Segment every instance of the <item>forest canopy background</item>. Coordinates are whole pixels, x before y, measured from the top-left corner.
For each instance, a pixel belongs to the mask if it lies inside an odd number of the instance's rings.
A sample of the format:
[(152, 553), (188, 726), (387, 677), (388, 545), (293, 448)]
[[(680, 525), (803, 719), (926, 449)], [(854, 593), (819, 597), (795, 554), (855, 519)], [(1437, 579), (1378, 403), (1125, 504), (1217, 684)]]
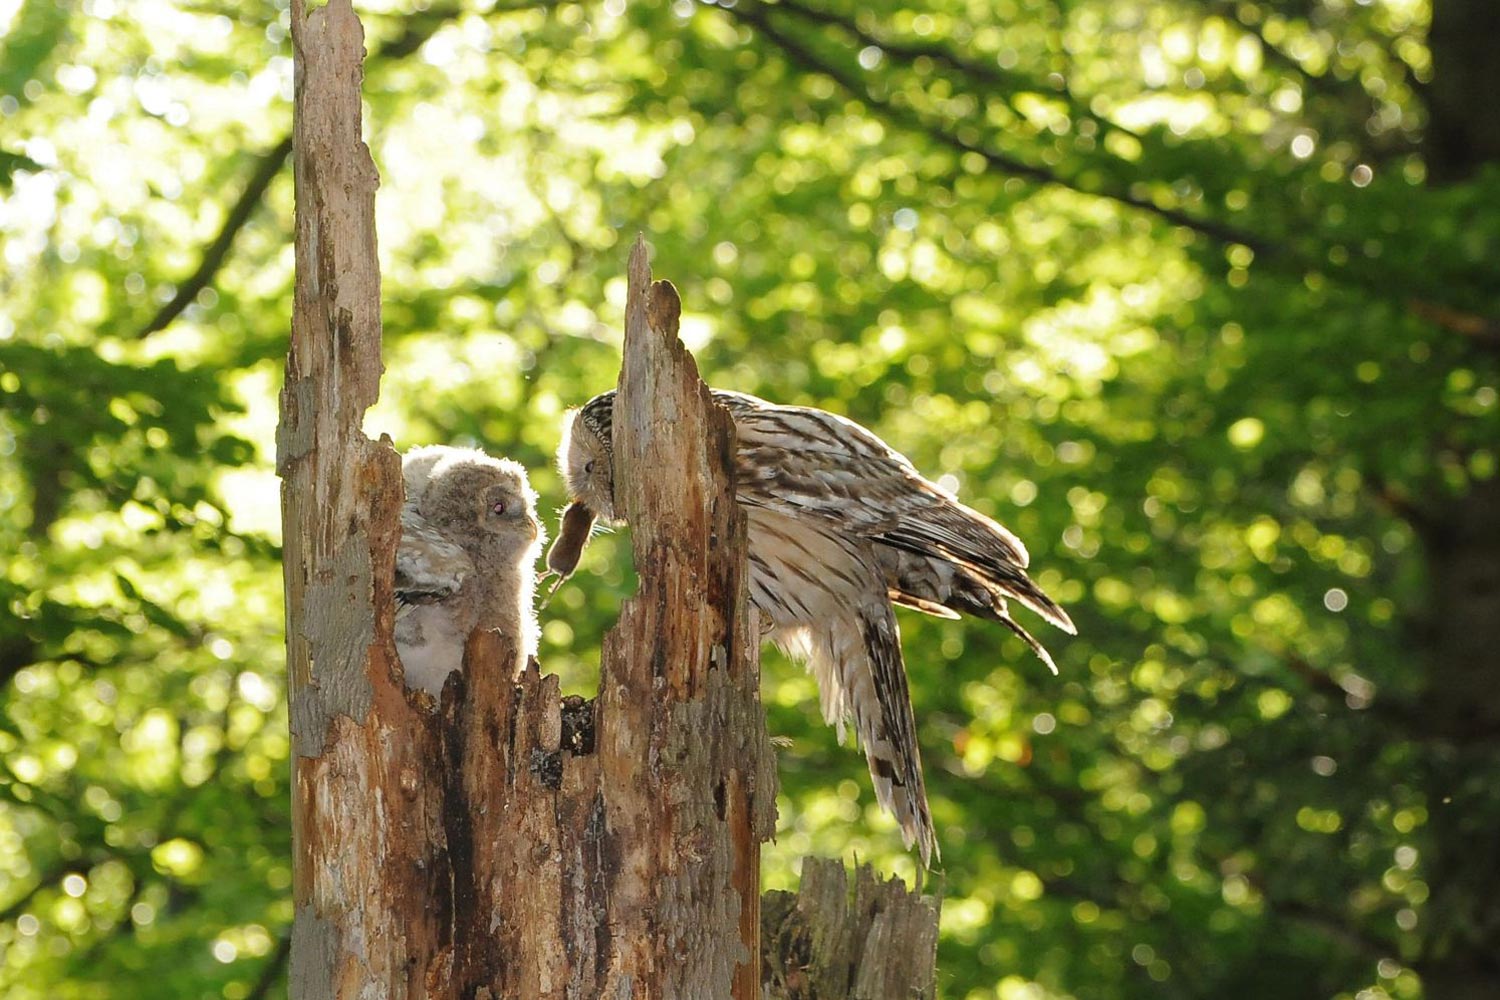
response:
[[(1500, 9), (1489, 0), (1076, 0), (511, 3), (357, 3), (368, 32), (366, 131), (377, 166), (387, 375), (366, 429), (410, 444), (476, 442), (526, 463), (549, 509), (565, 501), (550, 461), (563, 411), (615, 381), (626, 243), (641, 228), (684, 300), (683, 334), (712, 384), (849, 414), (1029, 542), (1040, 581), (1072, 610), (1081, 637), (1052, 643), (1062, 671), (1055, 679), (999, 628), (902, 615), (914, 700), (946, 872), (940, 968), (945, 997), (1482, 997), (1500, 992), (1500, 801), (1499, 292), (1493, 263), (1500, 248)], [(0, 991), (8, 997), (262, 997), (280, 992), (292, 908), (274, 440), (275, 398), (291, 309), (290, 45), (284, 4), (0, 0), (0, 648)], [(860, 755), (833, 743), (808, 677), (768, 653), (764, 691), (785, 787), (767, 886), (791, 886), (802, 853), (861, 858), (912, 876), (893, 825), (875, 809)], [(631, 584), (627, 544), (606, 535), (546, 613), (541, 659), (575, 691), (591, 689), (599, 638)]]

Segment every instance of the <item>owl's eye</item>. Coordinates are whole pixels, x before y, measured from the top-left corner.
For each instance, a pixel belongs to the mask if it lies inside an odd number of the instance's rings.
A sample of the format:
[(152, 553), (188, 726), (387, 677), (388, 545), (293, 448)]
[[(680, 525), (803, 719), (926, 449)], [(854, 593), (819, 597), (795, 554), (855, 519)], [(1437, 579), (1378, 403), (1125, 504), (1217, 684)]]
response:
[(595, 464), (593, 460), (586, 461), (584, 468), (584, 472), (587, 474), (593, 474)]
[(507, 503), (503, 500), (495, 502), (492, 507), (492, 512), (497, 515), (504, 515), (507, 510)]

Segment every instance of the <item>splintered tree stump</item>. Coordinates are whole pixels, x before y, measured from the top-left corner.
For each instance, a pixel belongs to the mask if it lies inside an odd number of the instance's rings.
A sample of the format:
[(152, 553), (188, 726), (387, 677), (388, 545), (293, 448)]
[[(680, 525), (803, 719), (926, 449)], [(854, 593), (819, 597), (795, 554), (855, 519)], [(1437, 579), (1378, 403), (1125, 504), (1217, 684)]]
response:
[[(494, 1000), (499, 998), (745, 1000), (761, 997), (760, 846), (774, 831), (775, 768), (759, 699), (759, 626), (748, 601), (745, 522), (733, 495), (734, 427), (710, 396), (676, 334), (681, 305), (669, 282), (651, 283), (644, 241), (630, 251), (624, 357), (614, 413), (617, 503), (630, 519), (639, 587), (604, 642), (598, 697), (561, 700), (556, 679), (531, 666), (514, 679), (512, 639), (480, 629), (438, 699), (405, 688), (392, 636), (394, 567), (402, 499), (401, 461), (387, 441), (372, 442), (360, 431), (364, 412), (377, 399), (380, 373), (380, 287), (374, 225), (375, 167), (359, 135), (363, 32), (348, 0), (333, 0), (311, 13), (292, 0), (295, 61), (296, 297), (277, 440), (283, 512), (288, 674), (293, 763), (294, 922), (288, 982), (293, 999)], [(881, 984), (930, 982), (930, 962), (875, 961), (879, 950), (930, 952), (929, 926), (896, 922), (900, 893), (862, 877), (851, 909), (839, 911), (827, 875), (805, 888), (820, 900), (801, 924), (779, 915), (767, 924), (796, 957), (776, 965), (869, 985), (875, 993), (830, 993), (826, 996), (928, 996), (907, 987), (880, 994)], [(829, 934), (855, 941), (832, 954), (816, 944)]]
[(762, 904), (764, 1000), (931, 1000), (935, 995), (935, 964), (939, 907), (935, 899), (909, 890), (899, 879), (880, 880), (868, 864), (856, 868), (852, 893), (843, 864), (832, 860), (805, 858), (799, 892), (767, 892)]
[(348, 0), (336, 0), (309, 14), (298, 0), (292, 15), (295, 56), (296, 302), (278, 435), (278, 470), (283, 479), (289, 693), (294, 747), (294, 924), (289, 987), (297, 1000), (332, 997), (751, 998), (759, 996), (759, 850), (774, 827), (774, 767), (759, 701), (758, 626), (748, 607), (744, 522), (732, 495), (733, 432), (676, 336), (680, 304), (670, 283), (651, 284), (644, 241), (630, 253), (624, 364), (616, 406), (619, 501), (632, 522), (640, 588), (605, 641), (599, 695), (591, 705), (561, 703), (557, 680), (532, 668), (512, 679), (506, 638), (482, 630), (469, 640), (463, 673), (451, 676), (439, 704), (404, 687), (392, 637), (394, 560), (402, 495), (399, 457), (360, 432), (364, 410), (376, 400), (381, 369), (378, 272), (373, 211), (377, 174), (359, 135), (363, 33)]
[(759, 702), (758, 629), (748, 607), (743, 519), (732, 495), (733, 429), (726, 413), (714, 407), (690, 357), (677, 339), (678, 297), (668, 282), (650, 283), (644, 242), (638, 240), (629, 258), (625, 350), (615, 417), (618, 497), (631, 522), (639, 589), (604, 642), (599, 693), (593, 704), (560, 701), (556, 678), (529, 669), (515, 685), (497, 665), (507, 661), (493, 635), (472, 638), (462, 680), (451, 680), (442, 700), (448, 780), (446, 834), (455, 881), (453, 986), (462, 998), (488, 988), (493, 996), (759, 998), (759, 847), (774, 829), (775, 771)]

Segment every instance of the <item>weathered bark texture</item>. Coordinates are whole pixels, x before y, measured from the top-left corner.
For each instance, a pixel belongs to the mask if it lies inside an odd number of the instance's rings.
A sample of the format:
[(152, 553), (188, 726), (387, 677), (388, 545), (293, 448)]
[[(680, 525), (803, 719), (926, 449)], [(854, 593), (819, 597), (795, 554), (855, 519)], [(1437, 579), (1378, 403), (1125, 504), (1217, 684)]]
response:
[(290, 713), (294, 755), (293, 825), (295, 918), (289, 987), (293, 997), (375, 996), (396, 998), (426, 996), (424, 977), (442, 933), (437, 908), (412, 903), (444, 897), (448, 890), (438, 861), (440, 789), (428, 783), (428, 761), (437, 751), (435, 735), (402, 695), (391, 632), (393, 571), (401, 493), (399, 458), (387, 444), (374, 444), (359, 431), (365, 409), (376, 400), (381, 371), (378, 273), (373, 214), (377, 174), (360, 134), (361, 27), (347, 0), (336, 0), (307, 17), (301, 0), (294, 0), (292, 18), (295, 53), (296, 294), (277, 446), (282, 492)]
[(730, 474), (734, 430), (726, 414), (714, 406), (676, 334), (679, 303), (670, 283), (651, 284), (643, 241), (630, 254), (625, 357), (615, 414), (618, 495), (631, 522), (640, 588), (605, 639), (599, 695), (593, 705), (560, 705), (556, 678), (529, 670), (515, 686), (498, 667), (494, 638), (480, 634), (469, 643), (463, 696), (445, 691), (444, 709), (449, 781), (447, 841), (452, 852), (455, 910), (453, 987), (457, 996), (597, 997), (750, 998), (759, 996), (758, 890), (760, 845), (774, 830), (775, 771), (759, 702), (758, 629), (747, 607), (744, 524), (733, 498)]
[(852, 895), (847, 874), (840, 862), (810, 858), (804, 860), (799, 892), (769, 892), (762, 902), (764, 1000), (926, 1000), (935, 996), (935, 966), (939, 909), (936, 899), (908, 890), (900, 880), (881, 881), (867, 864), (856, 869)]
[(373, 216), (376, 171), (360, 137), (361, 28), (348, 0), (336, 0), (309, 15), (300, 0), (292, 8), (296, 75), (297, 287), (278, 448), (283, 487), (288, 650), (294, 765), (295, 920), (290, 975), (292, 997), (743, 998), (759, 996), (759, 849), (774, 825), (774, 768), (758, 698), (758, 628), (747, 608), (744, 525), (732, 493), (733, 424), (713, 404), (676, 335), (679, 304), (670, 284), (651, 285), (643, 242), (630, 255), (626, 349), (616, 413), (619, 496), (633, 523), (640, 591), (606, 641), (595, 705), (561, 704), (556, 680), (532, 669), (513, 683), (502, 638), (483, 631), (470, 639), (464, 673), (451, 679), (437, 712), (425, 694), (406, 692), (392, 640), (394, 555), (402, 494), (398, 455), (360, 433), (363, 412), (377, 397), (380, 372), (379, 286)]

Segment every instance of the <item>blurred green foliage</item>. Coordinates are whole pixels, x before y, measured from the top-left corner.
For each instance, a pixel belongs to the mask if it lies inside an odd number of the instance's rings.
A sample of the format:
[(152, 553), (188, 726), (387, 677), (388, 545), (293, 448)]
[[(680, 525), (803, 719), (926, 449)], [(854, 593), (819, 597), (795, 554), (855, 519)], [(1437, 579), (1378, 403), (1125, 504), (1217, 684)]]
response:
[[(1497, 666), (1444, 658), (1449, 531), (1496, 483), (1500, 174), (1482, 155), (1436, 157), (1431, 84), (1464, 58), (1430, 43), (1426, 0), (1030, 0), (631, 4), (361, 2), (369, 39), (366, 132), (379, 169), (387, 377), (366, 429), (408, 444), (474, 441), (526, 463), (549, 506), (565, 501), (550, 463), (562, 413), (616, 379), (626, 243), (641, 228), (685, 300), (683, 335), (712, 383), (858, 418), (1029, 542), (1038, 579), (1073, 611), (1081, 637), (1046, 636), (1063, 670), (1053, 679), (1002, 629), (902, 615), (913, 694), (943, 853), (942, 990), (951, 998), (1478, 997), (1497, 992)], [(262, 997), (281, 991), (290, 907), (289, 820), (273, 435), (291, 293), (290, 46), (283, 3), (0, 0), (0, 637), (0, 991), (9, 998)], [(785, 783), (767, 887), (790, 886), (802, 853), (868, 858), (911, 877), (914, 864), (873, 802), (861, 759), (819, 722), (812, 681), (768, 652), (764, 690)], [(627, 539), (603, 536), (545, 615), (543, 661), (575, 691), (590, 692), (599, 639), (631, 585)], [(1479, 11), (1486, 0), (1438, 0), (1438, 11)]]

